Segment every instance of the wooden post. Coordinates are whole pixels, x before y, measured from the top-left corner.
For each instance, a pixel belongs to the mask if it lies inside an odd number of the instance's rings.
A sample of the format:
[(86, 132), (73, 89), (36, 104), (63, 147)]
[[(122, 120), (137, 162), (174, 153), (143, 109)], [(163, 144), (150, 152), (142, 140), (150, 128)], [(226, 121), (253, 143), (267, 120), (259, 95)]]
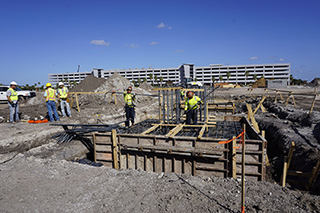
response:
[(295, 143), (293, 142), (291, 142), (291, 145), (289, 149), (288, 156), (285, 157), (284, 165), (283, 169), (282, 182), (282, 187), (285, 187), (286, 183), (286, 179), (288, 170), (290, 165), (293, 153), (295, 147)]
[(313, 111), (313, 108), (317, 99), (320, 99), (320, 95), (319, 97), (320, 94), (317, 94), (315, 93), (314, 99), (312, 104), (311, 107), (309, 114)]
[(231, 150), (232, 148), (232, 177), (235, 178), (236, 178), (236, 148), (235, 150), (236, 144), (236, 139), (235, 141), (236, 136), (233, 136), (234, 141), (233, 139), (231, 146), (232, 144)]
[[(267, 152), (265, 153), (266, 157), (266, 166), (270, 166), (269, 158), (268, 157)], [(265, 130), (262, 130), (261, 133), (262, 137), (265, 138)]]
[(243, 128), (244, 132), (242, 144), (242, 166), (241, 183), (242, 190), (241, 203), (241, 212), (245, 212), (245, 140), (246, 126), (247, 125), (243, 124)]
[(115, 129), (113, 129), (112, 132), (112, 144), (113, 160), (113, 167), (118, 170), (119, 169), (118, 162), (118, 156), (117, 141), (117, 134)]
[(78, 95), (79, 94), (75, 93), (76, 99), (76, 101), (78, 112), (80, 112), (80, 109), (78, 99)]
[(317, 175), (320, 169), (320, 159), (319, 159), (316, 165), (313, 169), (311, 173), (311, 175), (308, 182), (307, 190), (311, 190), (309, 189), (311, 188), (315, 178), (316, 178)]

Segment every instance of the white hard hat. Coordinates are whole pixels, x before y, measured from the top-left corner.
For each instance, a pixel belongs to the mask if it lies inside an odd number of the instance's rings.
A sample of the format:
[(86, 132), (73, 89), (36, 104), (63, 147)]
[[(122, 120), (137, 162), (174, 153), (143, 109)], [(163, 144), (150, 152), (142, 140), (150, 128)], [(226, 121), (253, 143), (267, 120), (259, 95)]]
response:
[(13, 81), (9, 84), (12, 85), (16, 85), (17, 87), (17, 83), (14, 81)]
[(60, 86), (65, 84), (63, 82), (59, 82), (58, 86), (59, 85)]

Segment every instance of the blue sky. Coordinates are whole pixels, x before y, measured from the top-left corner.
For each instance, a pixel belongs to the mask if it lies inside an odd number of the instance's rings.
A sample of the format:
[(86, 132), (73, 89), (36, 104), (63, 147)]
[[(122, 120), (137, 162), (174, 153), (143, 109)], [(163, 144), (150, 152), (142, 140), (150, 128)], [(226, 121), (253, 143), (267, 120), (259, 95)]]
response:
[(49, 73), (76, 72), (79, 64), (81, 71), (90, 71), (94, 68), (113, 69), (146, 68), (161, 68), (178, 67), (183, 63), (193, 63), (197, 66), (207, 66), (211, 64), (238, 65), (243, 64), (291, 63), (291, 73), (294, 77), (310, 81), (316, 77), (320, 77), (320, 67), (318, 63), (320, 59), (320, 0), (314, 0), (216, 0), (169, 0), (143, 0), (62, 0), (0, 0), (0, 83), (7, 84), (14, 80), (21, 84), (47, 83)]

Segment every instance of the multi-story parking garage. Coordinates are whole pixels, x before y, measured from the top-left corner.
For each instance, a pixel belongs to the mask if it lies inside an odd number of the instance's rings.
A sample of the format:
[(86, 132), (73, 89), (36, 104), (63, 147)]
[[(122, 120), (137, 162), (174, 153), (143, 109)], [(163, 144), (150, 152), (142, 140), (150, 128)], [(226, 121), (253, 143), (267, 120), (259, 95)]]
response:
[(81, 82), (84, 78), (90, 74), (100, 78), (107, 78), (116, 72), (131, 81), (142, 82), (145, 80), (150, 83), (157, 84), (163, 84), (170, 80), (174, 83), (181, 83), (185, 77), (188, 77), (201, 82), (204, 84), (212, 84), (213, 81), (218, 82), (225, 82), (237, 84), (246, 84), (251, 83), (260, 78), (263, 77), (268, 80), (286, 80), (288, 85), (290, 81), (290, 64), (269, 64), (247, 65), (229, 65), (213, 64), (208, 66), (198, 67), (194, 66), (194, 64), (183, 64), (177, 68), (152, 68), (144, 69), (146, 68), (138, 69), (112, 69), (108, 70), (98, 69), (94, 69), (90, 72), (63, 73), (57, 74), (49, 74), (48, 78), (50, 83), (55, 84), (61, 81), (77, 82), (77, 83)]

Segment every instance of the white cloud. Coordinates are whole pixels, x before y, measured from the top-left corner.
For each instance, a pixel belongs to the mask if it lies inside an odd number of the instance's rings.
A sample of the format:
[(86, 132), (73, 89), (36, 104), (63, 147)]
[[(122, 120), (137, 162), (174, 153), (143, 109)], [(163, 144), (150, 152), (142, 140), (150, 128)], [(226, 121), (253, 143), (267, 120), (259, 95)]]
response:
[(284, 58), (280, 58), (279, 61), (285, 61), (285, 59)]
[(250, 60), (255, 60), (260, 59), (256, 56), (252, 56), (254, 57), (250, 57)]
[(155, 27), (160, 28), (165, 28), (166, 27), (164, 23), (162, 21), (160, 24)]
[(172, 27), (167, 25), (168, 24), (165, 24), (162, 22), (155, 27), (159, 28), (163, 28), (172, 29)]
[(108, 41), (107, 43), (103, 40), (93, 40), (89, 43), (96, 45), (109, 46), (110, 45)]
[(151, 45), (155, 45), (159, 43), (159, 42), (154, 41), (149, 44)]
[(133, 44), (128, 44), (125, 46), (132, 48), (138, 48), (140, 46), (137, 44), (131, 43)]

